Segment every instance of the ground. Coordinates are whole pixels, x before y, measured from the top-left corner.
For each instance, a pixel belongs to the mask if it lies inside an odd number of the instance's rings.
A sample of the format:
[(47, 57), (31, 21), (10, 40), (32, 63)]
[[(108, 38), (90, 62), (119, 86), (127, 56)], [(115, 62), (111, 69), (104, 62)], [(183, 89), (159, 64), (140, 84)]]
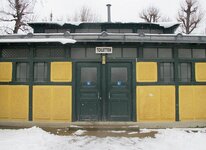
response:
[(82, 130), (72, 131), (68, 131), (65, 129), (57, 129), (51, 133), (37, 127), (33, 127), (26, 129), (0, 129), (0, 150), (71, 150), (110, 150), (185, 150), (205, 150), (206, 144), (206, 128), (174, 129), (141, 129), (140, 132), (124, 131), (90, 131)]

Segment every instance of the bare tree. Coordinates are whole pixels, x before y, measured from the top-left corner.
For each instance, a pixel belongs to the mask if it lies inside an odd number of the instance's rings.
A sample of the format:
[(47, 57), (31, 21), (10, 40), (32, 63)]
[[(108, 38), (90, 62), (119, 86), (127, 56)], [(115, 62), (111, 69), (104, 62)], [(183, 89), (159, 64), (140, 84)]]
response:
[(90, 22), (94, 22), (99, 21), (99, 18), (96, 13), (93, 12), (91, 8), (90, 10), (90, 8), (86, 6), (82, 6), (79, 12), (76, 12), (73, 18), (74, 21)]
[(161, 16), (158, 8), (151, 6), (153, 7), (148, 7), (147, 9), (143, 9), (141, 13), (140, 12), (139, 17), (147, 22), (158, 22), (158, 20), (159, 20)]
[(198, 1), (196, 0), (184, 0), (184, 2), (181, 6), (180, 11), (179, 9), (177, 20), (182, 23), (181, 28), (182, 26), (182, 32), (186, 34), (189, 34), (194, 31), (197, 27), (197, 26), (203, 18), (203, 14), (200, 9), (199, 6)]
[(164, 17), (161, 17), (160, 21), (163, 22), (171, 22), (173, 20), (171, 18), (167, 16), (162, 16)]
[(27, 26), (28, 28), (27, 22), (32, 19), (33, 10), (36, 2), (36, 0), (6, 0), (8, 1), (8, 5), (5, 10), (3, 7), (1, 11), (0, 9), (0, 16), (1, 14), (0, 21), (5, 22), (12, 22), (14, 23), (14, 27), (11, 28), (7, 27), (7, 31), (5, 32), (10, 33), (8, 30), (9, 29), (14, 33), (18, 33), (19, 30), (24, 31), (28, 30)]

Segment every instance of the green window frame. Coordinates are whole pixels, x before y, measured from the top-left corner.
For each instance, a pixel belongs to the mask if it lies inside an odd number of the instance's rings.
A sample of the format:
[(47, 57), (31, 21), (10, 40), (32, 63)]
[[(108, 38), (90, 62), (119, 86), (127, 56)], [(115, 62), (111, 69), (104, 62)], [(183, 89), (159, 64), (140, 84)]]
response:
[(193, 59), (191, 58), (198, 59), (202, 59), (206, 58), (206, 49), (200, 49), (192, 48), (194, 49), (188, 48), (182, 48), (178, 49), (178, 58), (183, 59)]
[(15, 59), (25, 59), (29, 57), (29, 49), (25, 48), (2, 48), (1, 51), (1, 55), (0, 53), (1, 58), (5, 58), (12, 59), (10, 58)]
[(30, 71), (29, 67), (29, 63), (25, 62), (17, 62), (16, 65), (16, 81), (19, 82), (28, 82), (29, 80), (29, 69)]
[(37, 58), (42, 58), (46, 59), (44, 58), (48, 59), (55, 58), (53, 59), (58, 58), (65, 58), (66, 54), (65, 56), (66, 53), (63, 47), (37, 47), (35, 50), (34, 57)]
[(172, 48), (143, 48), (143, 52), (142, 55), (143, 53), (143, 58), (146, 59), (173, 59), (173, 52)]
[(49, 66), (48, 68), (48, 63), (44, 62), (35, 62), (34, 65), (34, 82), (45, 82), (49, 81), (49, 79), (48, 72), (49, 72), (48, 70)]
[(183, 63), (179, 63), (178, 66), (178, 81), (181, 82), (191, 82), (192, 78), (192, 73), (191, 69), (192, 71), (191, 64), (192, 63), (185, 62)]
[(174, 82), (174, 63), (170, 62), (161, 62), (163, 63), (159, 63), (159, 81), (165, 83), (169, 83)]

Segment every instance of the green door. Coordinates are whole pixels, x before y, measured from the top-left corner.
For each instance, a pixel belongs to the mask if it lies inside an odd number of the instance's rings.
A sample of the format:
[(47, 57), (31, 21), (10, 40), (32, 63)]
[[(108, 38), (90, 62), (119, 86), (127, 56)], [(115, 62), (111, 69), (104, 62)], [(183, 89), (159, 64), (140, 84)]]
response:
[(82, 120), (89, 120), (87, 121), (93, 120), (97, 121), (101, 119), (101, 109), (100, 105), (101, 101), (100, 102), (101, 83), (100, 84), (101, 77), (101, 73), (100, 75), (101, 69), (101, 64), (99, 63), (78, 63), (77, 66), (77, 90), (76, 88), (77, 93), (76, 98), (77, 96), (77, 119), (81, 121)]
[(131, 121), (132, 117), (131, 116), (132, 112), (131, 105), (132, 101), (131, 94), (131, 86), (132, 77), (131, 68), (131, 64), (129, 63), (108, 63), (107, 66), (107, 94), (108, 114), (108, 120), (115, 121)]
[(76, 90), (77, 106), (76, 111), (77, 109), (77, 120), (82, 121), (132, 121), (132, 102), (131, 91), (132, 83), (131, 63), (108, 63), (104, 65), (100, 63), (77, 63), (77, 74), (76, 81), (77, 85)]

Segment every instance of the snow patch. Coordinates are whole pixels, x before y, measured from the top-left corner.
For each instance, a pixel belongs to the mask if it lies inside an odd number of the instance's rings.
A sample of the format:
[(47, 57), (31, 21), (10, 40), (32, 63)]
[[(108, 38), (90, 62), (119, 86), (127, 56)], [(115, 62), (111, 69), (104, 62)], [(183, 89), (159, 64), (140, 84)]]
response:
[(75, 135), (79, 135), (77, 136), (82, 135), (86, 132), (88, 131), (85, 130), (78, 130), (72, 134)]
[(128, 134), (130, 135), (139, 133), (137, 132), (129, 132)]
[(77, 128), (83, 128), (83, 127), (75, 125), (71, 125), (68, 127)]
[(115, 131), (117, 130), (112, 130), (107, 132), (118, 133), (125, 133), (127, 131), (123, 130)]
[(72, 44), (76, 42), (76, 40), (64, 38), (32, 38), (34, 39), (30, 38), (32, 39), (0, 39), (0, 43), (28, 43), (26, 42), (32, 43), (36, 43), (51, 42), (59, 42), (63, 44), (72, 43)]
[(180, 23), (178, 22), (157, 22), (159, 23), (155, 23), (153, 24), (157, 24), (165, 28), (169, 28), (175, 25), (180, 25)]
[(61, 26), (66, 25), (64, 24), (69, 24), (73, 25), (78, 26), (82, 23), (85, 23), (83, 22), (76, 22), (70, 21), (72, 22), (58, 21), (39, 21), (37, 22), (31, 22), (28, 24), (55, 24)]
[(140, 129), (140, 133), (148, 133), (152, 131), (157, 131), (154, 129)]
[[(51, 134), (37, 127), (31, 127), (33, 128), (14, 130), (6, 130), (4, 129), (0, 130), (0, 150), (61, 150), (89, 150), (93, 149), (102, 150), (161, 150), (205, 150), (206, 133), (206, 128), (178, 129), (154, 129), (158, 132), (154, 138), (147, 137), (142, 139), (136, 137), (134, 138), (128, 137), (130, 138), (124, 137), (109, 137), (101, 138), (93, 136), (78, 136), (74, 135), (68, 136), (60, 136)], [(85, 132), (84, 130), (80, 130), (76, 133), (81, 133)]]

